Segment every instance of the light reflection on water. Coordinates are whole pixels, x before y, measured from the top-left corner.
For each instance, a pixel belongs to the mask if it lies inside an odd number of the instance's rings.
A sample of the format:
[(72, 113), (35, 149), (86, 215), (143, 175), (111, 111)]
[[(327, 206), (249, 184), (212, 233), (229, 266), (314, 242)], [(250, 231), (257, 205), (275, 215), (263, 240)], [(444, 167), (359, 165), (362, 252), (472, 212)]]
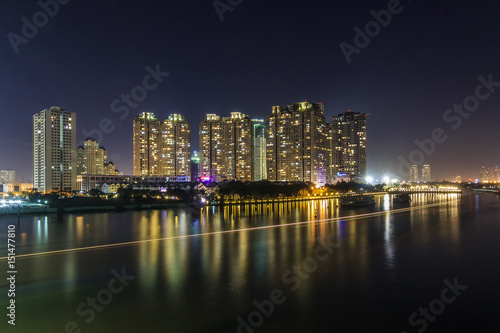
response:
[[(393, 204), (390, 195), (376, 196), (376, 207), (349, 209), (339, 208), (336, 199), (241, 206), (206, 207), (198, 211), (191, 209), (178, 209), (77, 215), (30, 217), (23, 218), (20, 227), (24, 236), (19, 240), (21, 253), (38, 252), (113, 243), (199, 234), (214, 233), (206, 236), (145, 243), (100, 251), (38, 257), (24, 261), (30, 265), (30, 275), (22, 277), (27, 284), (39, 281), (58, 281), (64, 296), (59, 303), (86, 298), (82, 291), (81, 278), (98, 270), (102, 275), (89, 277), (97, 285), (105, 284), (112, 268), (126, 266), (138, 276), (128, 300), (120, 306), (143, 304), (152, 311), (158, 311), (162, 320), (183, 320), (193, 308), (203, 307), (209, 315), (198, 323), (186, 323), (190, 328), (222, 316), (220, 306), (231, 315), (247, 311), (257, 293), (266, 293), (275, 288), (287, 288), (282, 279), (283, 273), (312, 256), (319, 240), (335, 242), (339, 246), (334, 255), (306, 280), (294, 294), (294, 301), (289, 307), (298, 308), (314, 303), (318, 288), (337, 290), (354, 283), (360, 291), (372, 289), (374, 276), (383, 276), (391, 283), (401, 280), (401, 256), (397, 249), (404, 243), (429, 244), (421, 251), (431, 251), (435, 243), (448, 245), (450, 253), (457, 255), (460, 241), (459, 194), (413, 194), (411, 204)], [(321, 222), (300, 225), (224, 234), (216, 232), (317, 220)], [(402, 212), (395, 215), (388, 210), (428, 204), (443, 201), (443, 207)], [(347, 216), (381, 211), (381, 215), (352, 219)], [(39, 313), (33, 312), (33, 322), (42, 321), (45, 309)], [(347, 217), (341, 220), (324, 221), (341, 216)]]

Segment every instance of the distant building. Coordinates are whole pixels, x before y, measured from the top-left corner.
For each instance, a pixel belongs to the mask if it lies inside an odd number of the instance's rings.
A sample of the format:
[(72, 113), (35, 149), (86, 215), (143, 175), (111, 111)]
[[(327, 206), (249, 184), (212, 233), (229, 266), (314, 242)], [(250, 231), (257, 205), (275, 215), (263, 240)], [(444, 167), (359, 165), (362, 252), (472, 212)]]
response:
[(428, 165), (423, 165), (422, 168), (422, 182), (430, 182), (431, 180), (431, 167)]
[(327, 150), (327, 127), (324, 114), (324, 105), (320, 103), (302, 102), (287, 106), (275, 106), (266, 118), (267, 135), (266, 140), (267, 178), (271, 181), (295, 181), (310, 182), (320, 185), (326, 184)]
[(329, 130), (331, 131), (329, 135), (331, 141), (328, 145), (331, 153), (329, 155), (329, 182), (339, 174), (345, 174), (350, 175), (353, 180), (363, 180), (367, 172), (367, 124), (366, 120), (367, 114), (350, 111), (333, 117)]
[(266, 150), (266, 131), (265, 120), (259, 120), (253, 119), (254, 127), (254, 181), (266, 180), (267, 178)]
[(6, 192), (15, 193), (19, 193), (33, 190), (33, 183), (14, 183), (5, 184), (3, 187), (3, 191)]
[(34, 164), (34, 186), (37, 190), (42, 192), (59, 191), (71, 191), (76, 190), (76, 178), (77, 174), (76, 155), (76, 114), (54, 106), (49, 109), (43, 110), (33, 116), (33, 131), (34, 135), (33, 140)]
[(481, 181), (496, 182), (500, 180), (500, 168), (497, 166), (491, 166), (487, 167), (483, 166), (480, 171), (480, 175)]
[(197, 151), (194, 151), (192, 156), (191, 159), (191, 181), (197, 181), (200, 176), (199, 170), (200, 166), (200, 159), (199, 155)]
[(16, 179), (16, 172), (15, 170), (3, 169), (5, 170), (0, 170), (0, 184), (4, 184), (15, 183)]
[(77, 148), (77, 175), (111, 175), (120, 174), (115, 168), (114, 162), (108, 161), (108, 151), (103, 147), (93, 138), (89, 137), (84, 141), (84, 145)]
[(410, 182), (414, 183), (418, 183), (419, 182), (419, 178), (418, 167), (417, 165), (412, 165), (410, 168)]
[(167, 184), (179, 183), (178, 185), (182, 187), (182, 184), (190, 184), (185, 182), (185, 178), (158, 176), (142, 176), (120, 175), (79, 175), (77, 178), (77, 190), (87, 192), (93, 189), (97, 189), (107, 193), (112, 193), (116, 192), (118, 188), (130, 186), (135, 189), (144, 189), (159, 190)]

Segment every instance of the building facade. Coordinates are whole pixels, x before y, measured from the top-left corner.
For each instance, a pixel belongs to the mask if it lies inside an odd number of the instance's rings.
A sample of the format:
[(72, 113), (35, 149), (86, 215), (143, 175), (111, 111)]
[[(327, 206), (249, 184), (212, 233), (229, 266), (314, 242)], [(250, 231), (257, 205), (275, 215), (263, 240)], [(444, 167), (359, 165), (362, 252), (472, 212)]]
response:
[(214, 114), (207, 114), (205, 119), (200, 124), (199, 129), (200, 169), (200, 177), (207, 179), (208, 178), (216, 182), (222, 181), (223, 147), (223, 142), (222, 138), (223, 132), (223, 123), (221, 117)]
[(77, 175), (115, 175), (120, 173), (115, 167), (114, 163), (108, 160), (108, 151), (103, 147), (93, 138), (89, 137), (84, 141), (84, 145), (77, 148)]
[(267, 179), (271, 181), (291, 181), (312, 182), (319, 185), (324, 185), (327, 181), (327, 168), (328, 152), (327, 147), (328, 129), (324, 114), (324, 105), (320, 103), (301, 102), (284, 107), (280, 106), (273, 107), (271, 113), (266, 118), (267, 135), (266, 140)]
[(256, 181), (267, 180), (266, 145), (266, 131), (265, 120), (261, 120), (253, 119), (254, 127), (254, 180)]
[(414, 183), (418, 183), (419, 182), (419, 178), (418, 167), (417, 165), (412, 165), (410, 168), (410, 182)]
[(41, 192), (60, 191), (71, 191), (76, 190), (76, 177), (77, 169), (76, 162), (77, 158), (76, 153), (76, 114), (72, 112), (68, 112), (58, 107), (54, 106), (49, 109), (43, 110), (33, 116), (33, 131), (34, 135), (33, 139), (34, 159), (34, 188)]
[(160, 175), (168, 177), (178, 177), (180, 180), (183, 176), (185, 181), (190, 181), (191, 177), (191, 137), (190, 126), (186, 121), (184, 117), (178, 114), (172, 114), (163, 123), (161, 127), (160, 138), (159, 142), (160, 152), (159, 164), (160, 168)]
[(200, 157), (198, 152), (196, 151), (194, 151), (191, 158), (191, 181), (197, 181), (200, 176), (200, 171), (199, 173), (200, 167)]
[(421, 178), (422, 182), (430, 182), (431, 180), (431, 169), (430, 165), (423, 165), (422, 167)]
[(153, 113), (145, 112), (134, 118), (133, 123), (133, 174), (136, 176), (155, 176), (160, 174), (159, 157), (159, 143), (161, 127), (161, 123), (160, 122)]
[(191, 156), (191, 137), (190, 126), (186, 121), (184, 117), (178, 114), (172, 114), (164, 122), (160, 122), (154, 114), (145, 112), (136, 117), (133, 124), (133, 155), (134, 166), (133, 170), (134, 176), (163, 176), (182, 181), (189, 181), (191, 177), (191, 166), (190, 162)]
[(254, 129), (252, 120), (246, 115), (239, 112), (233, 112), (230, 117), (226, 117), (222, 118), (214, 114), (208, 114), (205, 120), (200, 123), (200, 176), (206, 179), (210, 179), (217, 182), (237, 180), (240, 181), (254, 181), (254, 156), (253, 147)]
[(223, 132), (222, 137), (223, 157), (221, 174), (223, 180), (232, 181), (232, 180), (245, 181), (254, 181), (254, 154), (253, 150), (254, 128), (253, 123), (248, 116), (239, 112), (232, 112), (230, 117), (223, 117)]
[(331, 141), (328, 145), (330, 151), (329, 155), (330, 159), (328, 168), (329, 172), (329, 182), (335, 182), (335, 178), (338, 174), (349, 175), (354, 181), (362, 181), (366, 175), (367, 171), (367, 133), (366, 120), (367, 114), (363, 114), (350, 111), (333, 117), (329, 130), (330, 132), (329, 136)]

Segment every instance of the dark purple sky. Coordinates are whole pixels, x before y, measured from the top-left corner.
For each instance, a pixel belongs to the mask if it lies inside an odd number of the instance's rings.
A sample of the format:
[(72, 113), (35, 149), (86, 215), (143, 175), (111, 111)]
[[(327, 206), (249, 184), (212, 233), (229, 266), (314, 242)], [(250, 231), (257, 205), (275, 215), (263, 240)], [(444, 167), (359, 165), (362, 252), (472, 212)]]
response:
[[(33, 17), (41, 8), (36, 1), (19, 0), (0, 2), (2, 46), (0, 50), (0, 105), (2, 124), (0, 132), (0, 168), (12, 168), (18, 170), (18, 180), (32, 180), (32, 114), (54, 105), (77, 113), (77, 142), (85, 139), (81, 131), (96, 129), (103, 118), (111, 119), (115, 128), (112, 133), (104, 135), (102, 143), (119, 169), (127, 174), (132, 172), (132, 118), (142, 111), (153, 112), (162, 120), (172, 113), (182, 113), (192, 125), (192, 148), (198, 150), (198, 125), (206, 113), (225, 115), (237, 110), (248, 114), (253, 118), (264, 118), (273, 105), (285, 105), (304, 100), (324, 102), (327, 120), (333, 115), (349, 110), (370, 113), (368, 129), (368, 169), (377, 178), (388, 172), (397, 177), (400, 155), (407, 159), (417, 147), (413, 141), (429, 138), (434, 128), (442, 128), (448, 137), (444, 143), (436, 144), (436, 151), (424, 160), (432, 166), (433, 178), (440, 179), (461, 175), (466, 178), (479, 176), (479, 166), (500, 164), (497, 144), (498, 138), (500, 89), (481, 102), (478, 109), (455, 130), (442, 118), (446, 110), (474, 94), (481, 75), (500, 82), (500, 32), (498, 20), (499, 5), (497, 1), (401, 0), (402, 12), (392, 15), (392, 21), (347, 63), (339, 45), (343, 42), (354, 45), (355, 27), (364, 28), (373, 18), (370, 12), (386, 9), (390, 1), (278, 1), (244, 0), (220, 20), (211, 0), (199, 1), (69, 1), (26, 43), (20, 44), (16, 55), (7, 34), (12, 33), (22, 36), (23, 16), (33, 23)], [(142, 83), (148, 66), (155, 67), (171, 74), (125, 117), (111, 111), (113, 101)]]

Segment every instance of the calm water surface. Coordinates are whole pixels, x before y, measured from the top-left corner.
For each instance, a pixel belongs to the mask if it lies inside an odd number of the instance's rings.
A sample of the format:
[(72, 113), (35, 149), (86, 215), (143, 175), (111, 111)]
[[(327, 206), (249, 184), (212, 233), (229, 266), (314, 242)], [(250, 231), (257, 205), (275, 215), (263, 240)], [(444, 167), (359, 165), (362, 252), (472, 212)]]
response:
[[(107, 213), (34, 216), (0, 218), (0, 258), (7, 255), (5, 234), (9, 223), (17, 226), (16, 327), (7, 324), (6, 310), (1, 310), (0, 332), (36, 333), (43, 332), (222, 332), (404, 332), (500, 332), (500, 201), (497, 195), (465, 193), (461, 195), (413, 195), (411, 204), (392, 205), (389, 196), (379, 196), (374, 208), (339, 209), (334, 200), (236, 207)], [(0, 280), (1, 309), (6, 309), (8, 287), (5, 279)], [(465, 288), (454, 295), (451, 291), (443, 292), (448, 303), (442, 301), (443, 289), (455, 281)], [(430, 306), (435, 308), (426, 315), (418, 314), (410, 324), (409, 316)], [(7, 269), (6, 259), (0, 259), (0, 270), (5, 277)], [(124, 273), (130, 277), (121, 284), (115, 276)], [(92, 298), (98, 299), (92, 307)]]

